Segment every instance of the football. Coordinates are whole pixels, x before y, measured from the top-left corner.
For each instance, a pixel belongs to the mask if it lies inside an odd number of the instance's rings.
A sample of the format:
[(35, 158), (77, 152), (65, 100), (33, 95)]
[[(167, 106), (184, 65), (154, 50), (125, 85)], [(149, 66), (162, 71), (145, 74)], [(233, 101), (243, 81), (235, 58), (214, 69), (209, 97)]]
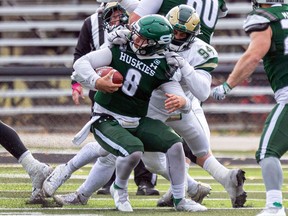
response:
[(96, 68), (95, 71), (100, 77), (104, 77), (105, 76), (112, 70), (114, 72), (112, 77), (111, 78), (113, 83), (116, 84), (122, 84), (123, 80), (123, 77), (121, 73), (113, 68), (109, 66), (103, 66), (105, 67)]

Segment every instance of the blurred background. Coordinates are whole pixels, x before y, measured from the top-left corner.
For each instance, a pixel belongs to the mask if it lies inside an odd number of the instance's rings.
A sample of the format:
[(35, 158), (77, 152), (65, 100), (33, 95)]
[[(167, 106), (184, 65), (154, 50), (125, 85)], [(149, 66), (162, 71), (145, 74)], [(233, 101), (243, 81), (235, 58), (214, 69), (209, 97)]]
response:
[[(81, 105), (75, 106), (71, 97), (70, 77), (72, 70), (74, 48), (84, 19), (94, 13), (98, 6), (95, 0), (60, 0), (56, 1), (48, 0), (1, 0), (0, 7), (0, 87), (1, 94), (0, 101), (0, 119), (13, 127), (20, 133), (41, 133), (45, 134), (62, 133), (77, 133), (89, 119), (90, 113), (90, 102), (85, 89), (86, 98)], [(261, 132), (264, 121), (268, 113), (272, 109), (274, 102), (273, 96), (261, 64), (254, 74), (240, 86), (234, 89), (231, 94), (223, 101), (219, 102), (210, 97), (203, 105), (212, 133), (235, 134), (257, 134)], [(219, 66), (213, 73), (213, 86), (219, 84), (226, 79), (240, 55), (245, 51), (249, 42), (249, 38), (241, 28), (248, 12), (252, 9), (250, 1), (245, 0), (226, 0), (229, 11), (227, 17), (219, 20), (211, 43), (219, 53)]]

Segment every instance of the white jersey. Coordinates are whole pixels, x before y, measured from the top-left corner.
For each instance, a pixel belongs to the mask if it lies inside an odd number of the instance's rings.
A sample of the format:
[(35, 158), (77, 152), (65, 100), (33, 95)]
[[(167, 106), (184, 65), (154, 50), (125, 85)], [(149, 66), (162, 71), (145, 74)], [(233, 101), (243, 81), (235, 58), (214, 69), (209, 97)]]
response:
[[(195, 38), (195, 41), (191, 45), (189, 49), (182, 52), (178, 52), (178, 54), (185, 58), (189, 62), (190, 66), (190, 71), (189, 76), (183, 76), (179, 69), (174, 76), (174, 77), (181, 85), (187, 97), (192, 101), (195, 96), (197, 100), (204, 101), (209, 97), (211, 84), (212, 79), (210, 73), (217, 65), (218, 61), (218, 55), (215, 49), (210, 45), (199, 39)], [(179, 113), (168, 114), (164, 106), (165, 99), (167, 99), (164, 92), (160, 90), (155, 90), (152, 95), (149, 106), (153, 106), (153, 110), (157, 110), (160, 119), (164, 121), (170, 116)]]

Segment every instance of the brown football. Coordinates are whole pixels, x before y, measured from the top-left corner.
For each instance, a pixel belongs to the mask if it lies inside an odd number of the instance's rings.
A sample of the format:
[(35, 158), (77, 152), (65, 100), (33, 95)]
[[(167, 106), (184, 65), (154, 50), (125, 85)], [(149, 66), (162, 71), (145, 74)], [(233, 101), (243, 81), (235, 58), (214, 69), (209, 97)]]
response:
[(123, 77), (121, 73), (115, 69), (109, 66), (103, 66), (105, 67), (100, 67), (95, 69), (95, 72), (101, 77), (102, 77), (106, 76), (112, 69), (113, 71), (114, 72), (112, 77), (111, 78), (113, 83), (116, 84), (122, 84), (123, 80)]

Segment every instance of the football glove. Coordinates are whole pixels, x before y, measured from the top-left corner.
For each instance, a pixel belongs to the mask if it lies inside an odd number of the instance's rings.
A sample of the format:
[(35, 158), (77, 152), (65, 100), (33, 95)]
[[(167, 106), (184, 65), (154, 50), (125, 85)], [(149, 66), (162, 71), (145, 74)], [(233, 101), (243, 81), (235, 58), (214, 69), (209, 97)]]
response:
[(212, 89), (212, 94), (213, 98), (215, 98), (217, 100), (221, 100), (225, 99), (227, 93), (228, 94), (232, 89), (227, 82), (224, 82), (223, 84), (216, 87)]
[(116, 30), (108, 34), (108, 40), (111, 44), (118, 45), (123, 45), (127, 43), (128, 41), (129, 36), (130, 38), (131, 31), (127, 29), (122, 29), (120, 30)]
[(182, 69), (181, 68), (185, 65), (186, 61), (185, 59), (175, 52), (169, 52), (165, 53), (165, 55), (167, 63), (170, 67), (178, 68)]

